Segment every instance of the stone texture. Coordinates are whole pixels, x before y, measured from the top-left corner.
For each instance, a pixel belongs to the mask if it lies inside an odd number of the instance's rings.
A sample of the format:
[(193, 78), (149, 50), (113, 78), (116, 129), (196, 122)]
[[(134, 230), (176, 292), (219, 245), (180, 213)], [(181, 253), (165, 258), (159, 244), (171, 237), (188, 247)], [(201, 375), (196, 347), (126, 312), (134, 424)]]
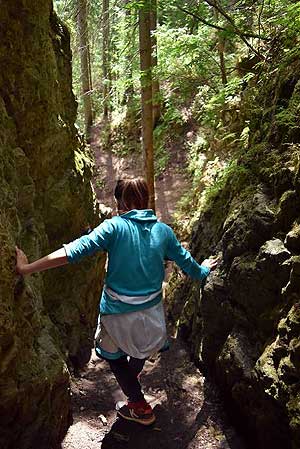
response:
[(247, 251), (257, 250), (263, 242), (267, 240), (271, 234), (274, 217), (274, 214), (271, 208), (271, 202), (267, 195), (258, 188), (254, 195), (239, 204), (227, 217), (223, 226), (223, 235), (222, 239), (223, 253), (225, 261), (229, 261)]
[(284, 192), (281, 197), (279, 202), (275, 225), (279, 230), (285, 231), (289, 229), (293, 223), (296, 218), (300, 215), (300, 197), (298, 193), (294, 190), (289, 190)]
[(71, 420), (69, 393), (69, 374), (67, 365), (83, 363), (89, 357), (103, 273), (104, 258), (100, 255), (80, 265), (61, 268), (22, 279), (16, 275), (14, 245), (21, 246), (31, 261), (58, 248), (98, 222), (98, 217), (90, 184), (91, 164), (86, 156), (75, 127), (76, 105), (71, 88), (71, 60), (68, 31), (53, 13), (51, 1), (12, 0), (3, 4), (0, 11), (0, 146), (0, 233), (1, 237), (0, 262), (0, 449), (53, 449), (58, 447)]
[(228, 290), (224, 281), (217, 271), (211, 275), (209, 279), (205, 284), (201, 292), (201, 296), (196, 300), (194, 309), (193, 320), (192, 344), (195, 348), (195, 358), (201, 362), (204, 369), (209, 369), (213, 364), (213, 362), (220, 351), (233, 325), (233, 311), (229, 301)]
[(292, 228), (287, 234), (284, 242), (287, 248), (291, 251), (298, 253), (300, 252), (300, 225), (299, 223), (295, 223)]
[[(299, 221), (300, 215), (299, 122), (297, 110), (300, 100), (299, 89), (300, 65), (297, 59), (286, 65), (279, 57), (270, 64), (277, 73), (275, 77), (265, 73), (258, 87), (245, 89), (240, 106), (241, 131), (244, 127), (246, 119), (250, 130), (248, 148), (244, 149), (237, 164), (237, 174), (233, 173), (209, 201), (194, 227), (191, 246), (193, 255), (199, 260), (220, 252), (222, 257), (219, 267), (206, 283), (200, 294), (194, 289), (180, 286), (174, 295), (170, 290), (169, 309), (180, 310), (180, 292), (184, 293), (185, 309), (189, 310), (190, 323), (183, 322), (192, 353), (196, 361), (214, 376), (220, 386), (230, 413), (238, 425), (247, 435), (250, 446), (259, 449), (298, 449), (300, 445), (300, 375), (299, 371), (300, 341), (299, 313), (300, 309), (300, 286)], [(237, 182), (241, 163), (244, 169), (251, 173), (248, 178), (250, 184)], [(283, 104), (290, 121), (285, 123), (276, 115), (282, 111)], [(179, 313), (176, 318), (180, 332), (182, 318)]]

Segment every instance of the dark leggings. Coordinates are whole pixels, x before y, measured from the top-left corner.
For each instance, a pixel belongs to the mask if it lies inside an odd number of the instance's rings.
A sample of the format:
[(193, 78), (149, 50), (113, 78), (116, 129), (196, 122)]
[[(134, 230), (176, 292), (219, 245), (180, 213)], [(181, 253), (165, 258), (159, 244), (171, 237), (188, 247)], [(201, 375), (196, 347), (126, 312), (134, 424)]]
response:
[(137, 376), (142, 370), (145, 363), (146, 359), (140, 359), (129, 357), (129, 361), (127, 360), (127, 356), (123, 356), (115, 360), (108, 360), (110, 367), (116, 378), (118, 383), (130, 402), (136, 402), (144, 400), (144, 396), (141, 390), (141, 386), (138, 380)]

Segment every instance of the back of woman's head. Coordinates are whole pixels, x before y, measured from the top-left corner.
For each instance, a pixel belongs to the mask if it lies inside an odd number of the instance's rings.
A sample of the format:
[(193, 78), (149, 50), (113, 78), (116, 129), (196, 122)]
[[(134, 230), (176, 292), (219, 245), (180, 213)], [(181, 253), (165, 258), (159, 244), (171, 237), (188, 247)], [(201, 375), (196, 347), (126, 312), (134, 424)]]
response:
[(124, 211), (128, 211), (134, 209), (148, 209), (149, 193), (147, 183), (142, 178), (137, 178), (132, 180), (121, 180), (117, 181), (117, 183), (114, 194), (118, 204), (118, 209)]

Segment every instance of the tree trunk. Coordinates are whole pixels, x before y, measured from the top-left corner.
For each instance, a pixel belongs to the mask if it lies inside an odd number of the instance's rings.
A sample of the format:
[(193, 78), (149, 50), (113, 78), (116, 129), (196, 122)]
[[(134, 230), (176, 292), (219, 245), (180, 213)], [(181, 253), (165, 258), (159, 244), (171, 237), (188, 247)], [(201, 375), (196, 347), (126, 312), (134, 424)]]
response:
[(78, 0), (77, 5), (77, 29), (81, 68), (81, 81), (83, 101), (84, 112), (85, 122), (85, 131), (87, 139), (89, 142), (90, 135), (90, 131), (93, 121), (92, 105), (91, 94), (91, 88), (90, 79), (91, 81), (89, 66), (89, 42), (88, 38), (87, 15), (87, 4), (86, 0)]
[(150, 196), (149, 201), (149, 208), (155, 209), (154, 173), (153, 137), (153, 119), (152, 96), (152, 76), (151, 67), (152, 63), (151, 59), (151, 42), (150, 19), (150, 0), (146, 0), (144, 5), (139, 8), (139, 42), (140, 58), (141, 80), (141, 94), (142, 116), (142, 140), (144, 155), (146, 179), (147, 181)]
[[(227, 83), (227, 77), (225, 61), (224, 55), (225, 45), (225, 37), (221, 35), (221, 31), (217, 31), (217, 45), (219, 57), (222, 83), (224, 85), (228, 84)], [(214, 10), (214, 14), (216, 21), (217, 23), (219, 18), (219, 13), (215, 8)]]
[(136, 20), (135, 9), (127, 7), (131, 0), (124, 0), (124, 4), (126, 11), (126, 56), (125, 54), (126, 60), (125, 72), (126, 80), (126, 86), (123, 97), (122, 104), (127, 106), (127, 114), (130, 110), (134, 95), (133, 76), (133, 60), (135, 56), (135, 28), (134, 24)]
[(226, 85), (227, 83), (227, 78), (225, 62), (224, 56), (225, 42), (225, 38), (220, 36), (218, 38), (219, 42), (218, 43), (218, 50), (220, 62), (221, 76), (223, 85)]
[(88, 64), (89, 80), (90, 92), (94, 91), (93, 90), (92, 72), (91, 65), (91, 56), (90, 58), (91, 52), (90, 46), (89, 44), (88, 51)]
[(105, 121), (108, 117), (110, 106), (110, 86), (111, 82), (110, 77), (110, 62), (109, 58), (110, 54), (110, 34), (109, 11), (109, 0), (102, 0), (102, 39), (103, 43), (102, 54), (102, 59), (103, 81), (103, 117)]
[[(157, 27), (157, 0), (151, 0), (151, 9), (150, 13), (151, 29), (151, 35), (152, 57), (152, 68), (157, 69), (157, 40), (155, 34)], [(155, 126), (159, 119), (161, 114), (160, 93), (159, 81), (158, 80), (156, 72), (152, 78), (152, 87), (153, 109), (153, 125)]]

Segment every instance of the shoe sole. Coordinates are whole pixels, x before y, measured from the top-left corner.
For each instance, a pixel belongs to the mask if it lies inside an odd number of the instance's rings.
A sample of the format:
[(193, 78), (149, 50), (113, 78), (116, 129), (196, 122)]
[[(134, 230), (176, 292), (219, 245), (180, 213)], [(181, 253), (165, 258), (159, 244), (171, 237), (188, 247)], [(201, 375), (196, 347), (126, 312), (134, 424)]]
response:
[(117, 415), (121, 417), (126, 420), (136, 422), (145, 426), (148, 426), (154, 423), (156, 419), (156, 418), (154, 415), (153, 417), (148, 419), (149, 420), (141, 420), (137, 418), (131, 417), (124, 415), (119, 411), (117, 411)]

